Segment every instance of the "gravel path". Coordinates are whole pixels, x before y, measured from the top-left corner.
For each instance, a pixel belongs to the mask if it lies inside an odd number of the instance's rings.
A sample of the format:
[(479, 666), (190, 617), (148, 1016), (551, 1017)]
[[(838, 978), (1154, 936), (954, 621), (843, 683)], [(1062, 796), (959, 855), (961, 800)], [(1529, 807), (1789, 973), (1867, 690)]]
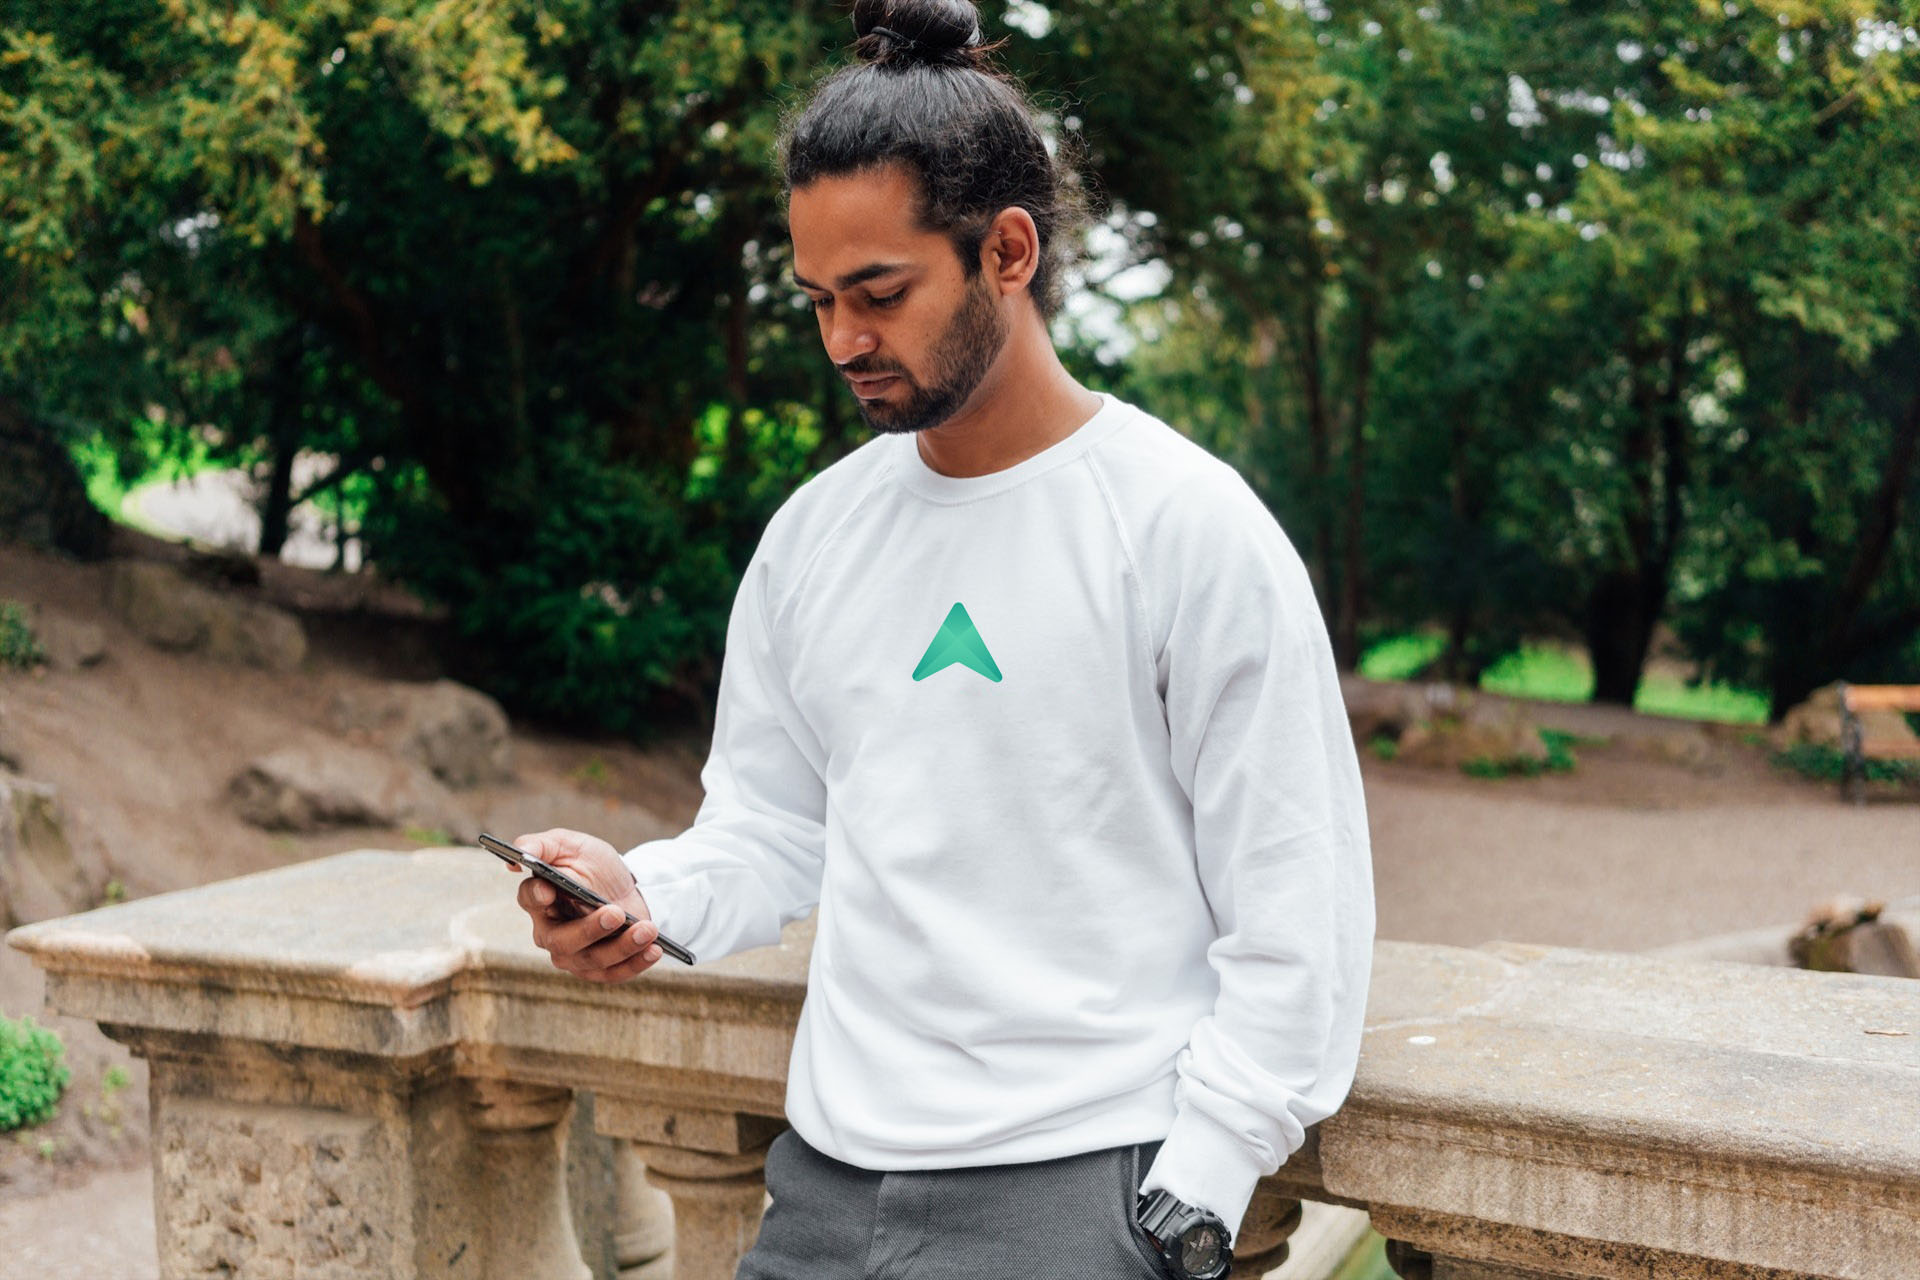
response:
[(44, 1280), (157, 1280), (158, 1266), (155, 1251), (151, 1169), (104, 1172), (78, 1187), (0, 1202), (0, 1239), (6, 1275)]

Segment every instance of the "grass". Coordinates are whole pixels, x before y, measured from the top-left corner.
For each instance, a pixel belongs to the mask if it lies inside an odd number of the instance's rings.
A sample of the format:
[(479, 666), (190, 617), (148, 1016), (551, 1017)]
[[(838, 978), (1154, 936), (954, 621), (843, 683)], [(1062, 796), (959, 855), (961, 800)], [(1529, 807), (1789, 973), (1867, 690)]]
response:
[(21, 670), (30, 669), (46, 661), (46, 654), (33, 632), (27, 609), (21, 603), (10, 600), (0, 600), (0, 666)]
[(1367, 649), (1360, 661), (1360, 673), (1367, 679), (1387, 681), (1410, 679), (1434, 662), (1446, 647), (1445, 638), (1436, 632), (1412, 632), (1386, 638)]
[[(1845, 754), (1836, 747), (1815, 743), (1799, 743), (1773, 754), (1772, 761), (1775, 767), (1793, 772), (1812, 780), (1838, 784), (1845, 770)], [(1903, 782), (1920, 780), (1920, 762), (1897, 760), (1866, 759), (1863, 763), (1863, 777), (1868, 781)]]
[(1333, 1280), (1399, 1280), (1385, 1259), (1385, 1239), (1377, 1232), (1370, 1231), (1363, 1243), (1350, 1254), (1334, 1274)]
[[(1554, 646), (1528, 645), (1502, 659), (1484, 673), (1479, 686), (1486, 691), (1536, 700), (1583, 702), (1591, 698), (1595, 681), (1590, 664), (1583, 654)], [(1674, 676), (1654, 672), (1644, 677), (1635, 698), (1634, 709), (1647, 714), (1745, 724), (1767, 724), (1769, 704), (1763, 694), (1722, 685), (1693, 686)], [(1361, 658), (1360, 673), (1371, 680), (1407, 679), (1427, 667), (1444, 650), (1445, 637), (1433, 632), (1416, 632), (1390, 637), (1371, 647)]]

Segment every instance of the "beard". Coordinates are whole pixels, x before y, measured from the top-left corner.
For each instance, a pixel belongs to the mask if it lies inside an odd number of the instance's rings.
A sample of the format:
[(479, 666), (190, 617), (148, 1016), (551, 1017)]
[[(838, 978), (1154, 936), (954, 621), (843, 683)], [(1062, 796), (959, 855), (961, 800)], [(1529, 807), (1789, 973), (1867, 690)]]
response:
[(895, 374), (907, 393), (899, 404), (855, 399), (865, 424), (875, 432), (904, 434), (923, 431), (944, 424), (968, 401), (1004, 347), (1011, 329), (995, 305), (994, 295), (981, 274), (932, 349), (930, 382), (923, 386), (903, 366), (862, 357), (839, 367), (842, 373), (860, 375)]

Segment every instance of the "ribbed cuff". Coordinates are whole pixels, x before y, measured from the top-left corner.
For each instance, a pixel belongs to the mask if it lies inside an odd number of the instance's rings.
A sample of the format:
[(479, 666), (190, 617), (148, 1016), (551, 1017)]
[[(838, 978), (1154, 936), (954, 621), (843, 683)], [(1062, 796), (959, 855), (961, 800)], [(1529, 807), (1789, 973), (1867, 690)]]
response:
[(1258, 1180), (1268, 1172), (1241, 1137), (1190, 1105), (1181, 1109), (1142, 1184), (1141, 1191), (1164, 1189), (1189, 1204), (1208, 1210), (1219, 1216), (1232, 1237), (1236, 1237)]
[(706, 918), (708, 902), (704, 887), (695, 879), (680, 877), (675, 871), (662, 875), (665, 869), (650, 855), (674, 844), (672, 840), (659, 840), (644, 843), (621, 855), (623, 861), (635, 878), (635, 886), (659, 931), (697, 953), (701, 950), (696, 938)]

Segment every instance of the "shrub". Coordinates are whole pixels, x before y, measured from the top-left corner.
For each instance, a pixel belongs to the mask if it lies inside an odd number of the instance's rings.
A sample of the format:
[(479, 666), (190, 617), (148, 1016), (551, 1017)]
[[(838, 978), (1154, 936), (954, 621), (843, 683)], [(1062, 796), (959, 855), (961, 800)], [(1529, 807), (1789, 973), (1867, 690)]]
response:
[[(1837, 747), (1816, 743), (1798, 743), (1776, 753), (1772, 758), (1775, 767), (1790, 770), (1815, 781), (1836, 783), (1841, 780), (1845, 767), (1845, 753)], [(1906, 761), (1866, 759), (1864, 763), (1863, 775), (1866, 780), (1891, 782), (1920, 780), (1920, 765)]]
[(33, 632), (26, 608), (15, 600), (0, 601), (0, 663), (12, 669), (29, 669), (45, 662), (46, 655)]
[(1545, 761), (1529, 757), (1502, 759), (1478, 757), (1463, 761), (1460, 769), (1469, 776), (1486, 779), (1496, 779), (1516, 776), (1533, 777), (1544, 773), (1572, 772), (1577, 763), (1571, 748), (1582, 740), (1577, 735), (1550, 729), (1539, 729), (1539, 734), (1547, 749)]
[(36, 1026), (30, 1017), (16, 1021), (0, 1016), (0, 1131), (8, 1131), (40, 1123), (51, 1117), (70, 1074), (63, 1062), (64, 1046), (52, 1031)]

